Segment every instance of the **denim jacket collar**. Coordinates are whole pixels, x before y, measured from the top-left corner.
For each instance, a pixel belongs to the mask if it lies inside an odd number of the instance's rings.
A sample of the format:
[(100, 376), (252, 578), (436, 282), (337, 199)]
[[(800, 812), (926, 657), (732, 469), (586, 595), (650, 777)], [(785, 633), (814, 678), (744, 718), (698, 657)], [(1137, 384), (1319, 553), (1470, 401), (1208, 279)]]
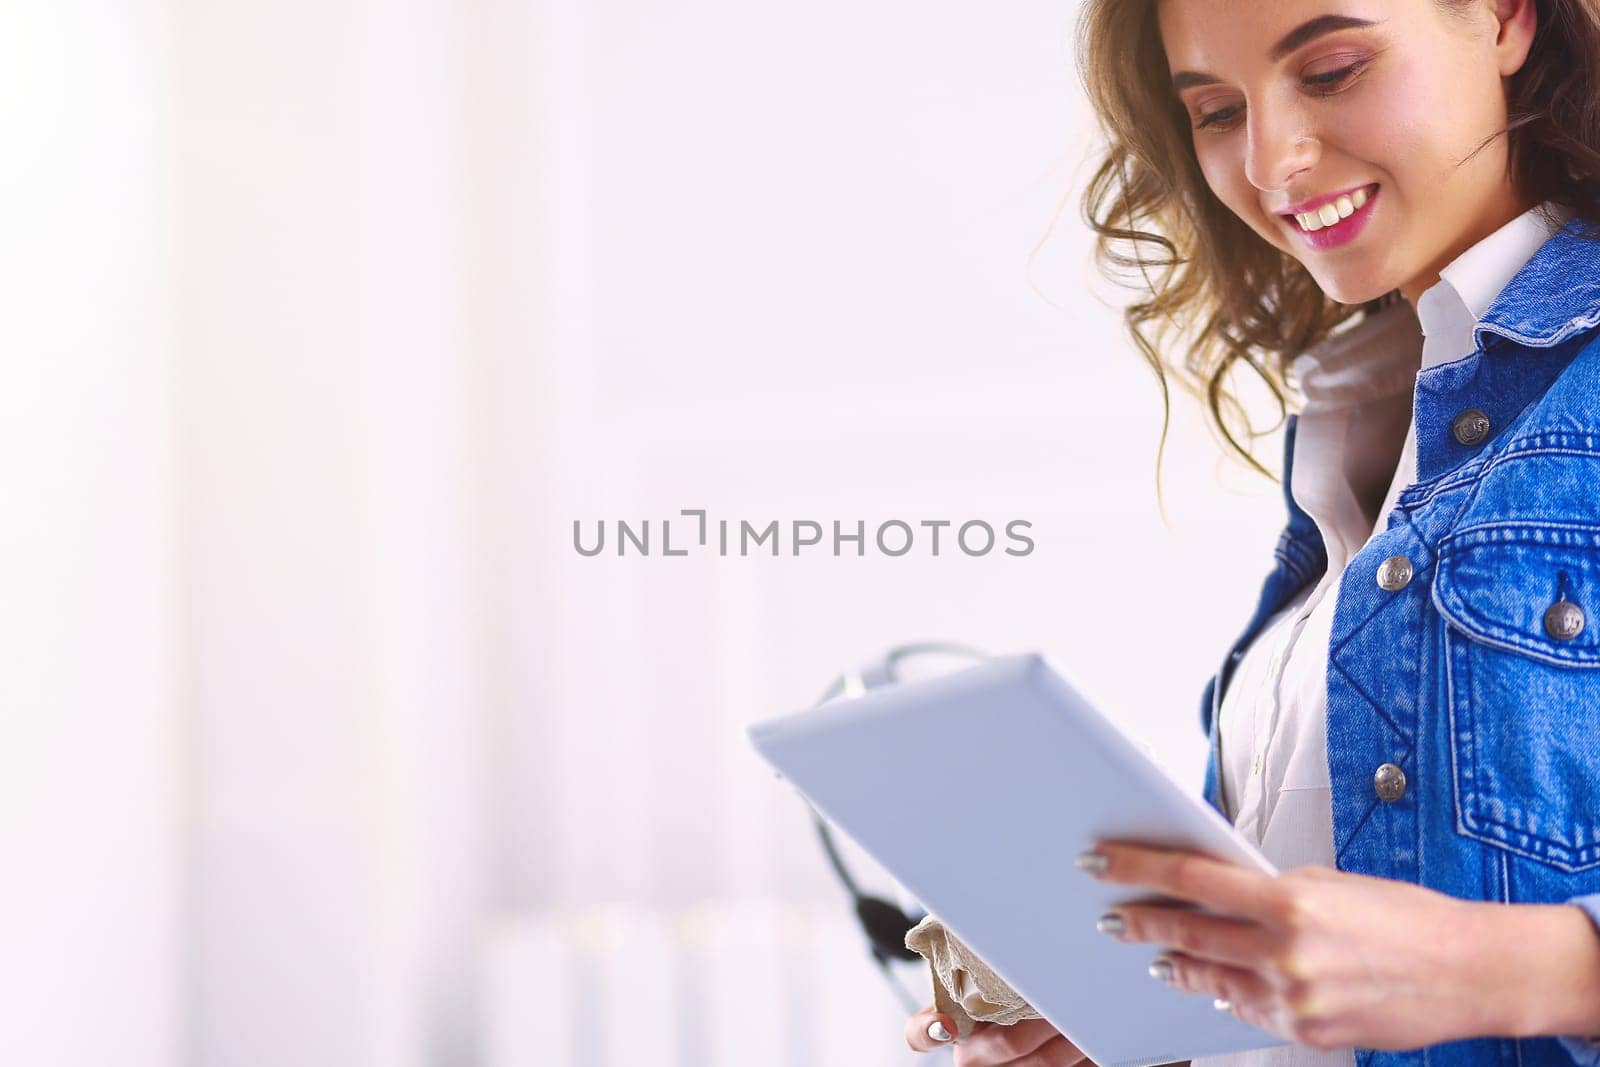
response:
[(1477, 438), (1462, 438), (1457, 429), (1467, 420), (1489, 426), (1492, 441), (1517, 421), (1528, 406), (1544, 392), (1600, 320), (1600, 236), (1575, 215), (1541, 245), (1496, 297), (1474, 328), (1474, 351), (1418, 372), (1414, 400), (1417, 469), (1415, 482), (1401, 493), (1398, 503), (1403, 508), (1420, 502), (1441, 487), (1472, 473), (1496, 451)]
[(1493, 301), (1473, 331), (1478, 351), (1486, 351), (1507, 341), (1534, 348), (1548, 348), (1600, 322), (1600, 274), (1595, 273), (1595, 235), (1585, 235), (1585, 223), (1574, 215), (1536, 251)]

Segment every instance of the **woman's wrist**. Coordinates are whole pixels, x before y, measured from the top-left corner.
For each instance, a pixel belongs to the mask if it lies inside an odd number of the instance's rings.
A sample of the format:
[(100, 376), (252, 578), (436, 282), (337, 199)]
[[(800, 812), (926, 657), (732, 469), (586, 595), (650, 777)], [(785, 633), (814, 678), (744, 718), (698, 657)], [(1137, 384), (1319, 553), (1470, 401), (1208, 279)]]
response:
[(1497, 904), (1479, 903), (1468, 933), (1475, 947), (1471, 968), (1481, 987), (1482, 1023), (1493, 1023), (1492, 1036), (1600, 1036), (1600, 935), (1584, 910), (1574, 905)]

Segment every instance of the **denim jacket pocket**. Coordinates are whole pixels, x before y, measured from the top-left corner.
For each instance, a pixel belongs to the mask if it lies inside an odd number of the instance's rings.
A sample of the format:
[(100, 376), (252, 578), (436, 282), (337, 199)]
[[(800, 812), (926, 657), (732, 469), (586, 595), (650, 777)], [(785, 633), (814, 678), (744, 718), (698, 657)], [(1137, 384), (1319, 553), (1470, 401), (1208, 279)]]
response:
[(1490, 522), (1455, 531), (1440, 541), (1432, 601), (1446, 622), (1442, 634), (1457, 832), (1570, 873), (1600, 867), (1600, 619), (1592, 617), (1600, 608), (1600, 525), (1562, 522)]

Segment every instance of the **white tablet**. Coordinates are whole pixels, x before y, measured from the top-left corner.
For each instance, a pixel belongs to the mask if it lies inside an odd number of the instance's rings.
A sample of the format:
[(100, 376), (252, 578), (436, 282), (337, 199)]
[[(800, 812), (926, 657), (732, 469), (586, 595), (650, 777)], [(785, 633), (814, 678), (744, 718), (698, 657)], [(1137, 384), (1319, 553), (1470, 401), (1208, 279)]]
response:
[(1161, 946), (1120, 942), (1096, 930), (1096, 919), (1113, 905), (1143, 894), (1097, 881), (1074, 867), (1074, 858), (1100, 839), (1124, 839), (1198, 851), (1274, 873), (1274, 867), (1197, 793), (1183, 787), (1089, 703), (1038, 653), (997, 658), (947, 675), (896, 684), (749, 726), (748, 735), (759, 753), (831, 822), (850, 836), (1077, 1047), (1102, 1067), (1135, 1067), (1279, 1045), (1285, 1041), (1214, 1008), (1211, 996), (1184, 992), (1153, 979), (1146, 970)]

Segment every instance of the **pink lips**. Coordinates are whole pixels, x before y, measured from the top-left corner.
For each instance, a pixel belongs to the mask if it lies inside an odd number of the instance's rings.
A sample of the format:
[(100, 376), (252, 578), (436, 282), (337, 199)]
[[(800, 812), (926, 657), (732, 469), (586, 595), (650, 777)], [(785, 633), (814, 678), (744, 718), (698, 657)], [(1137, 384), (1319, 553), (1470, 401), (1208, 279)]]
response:
[[(1368, 195), (1366, 202), (1348, 217), (1314, 232), (1303, 230), (1292, 217), (1286, 220), (1288, 226), (1307, 244), (1320, 250), (1338, 247), (1354, 239), (1361, 231), (1369, 219), (1382, 187), (1374, 185)], [(1335, 200), (1336, 196), (1324, 198), (1324, 202)]]

